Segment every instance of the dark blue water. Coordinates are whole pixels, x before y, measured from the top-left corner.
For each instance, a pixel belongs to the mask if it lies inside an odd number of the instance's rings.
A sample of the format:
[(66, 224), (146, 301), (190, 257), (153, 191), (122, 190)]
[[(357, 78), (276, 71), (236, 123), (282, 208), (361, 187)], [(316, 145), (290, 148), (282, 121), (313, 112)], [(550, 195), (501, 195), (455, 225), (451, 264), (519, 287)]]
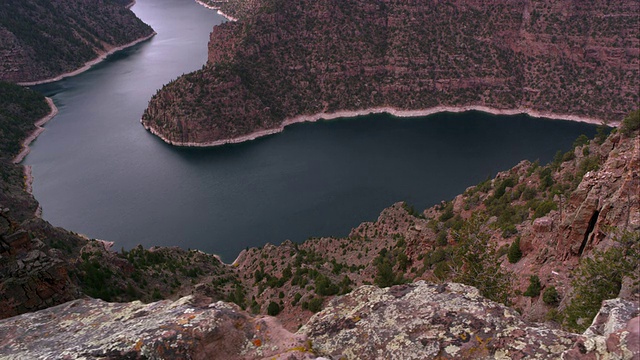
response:
[(33, 166), (35, 195), (43, 207), (43, 217), (52, 223), (94, 238), (116, 241), (116, 247), (175, 245), (220, 254), (228, 263), (245, 247), (281, 242), (287, 239), (302, 241), (311, 236), (344, 236), (362, 221), (375, 220), (382, 209), (404, 199), (420, 210), (450, 198), (499, 171), (507, 169), (524, 159), (548, 162), (558, 149), (567, 150), (579, 134), (593, 135), (596, 127), (584, 124), (519, 116), (494, 116), (482, 113), (440, 114), (418, 119), (400, 119), (385, 115), (293, 125), (280, 134), (247, 143), (207, 149), (187, 149), (168, 146), (142, 128), (139, 121), (149, 98), (163, 84), (183, 73), (200, 68), (206, 60), (206, 46), (212, 26), (223, 21), (221, 17), (189, 0), (139, 0), (132, 10), (159, 33), (154, 39), (117, 54), (82, 75), (36, 88), (53, 98), (60, 110), (59, 115), (46, 125), (46, 130), (34, 143), (25, 163)]

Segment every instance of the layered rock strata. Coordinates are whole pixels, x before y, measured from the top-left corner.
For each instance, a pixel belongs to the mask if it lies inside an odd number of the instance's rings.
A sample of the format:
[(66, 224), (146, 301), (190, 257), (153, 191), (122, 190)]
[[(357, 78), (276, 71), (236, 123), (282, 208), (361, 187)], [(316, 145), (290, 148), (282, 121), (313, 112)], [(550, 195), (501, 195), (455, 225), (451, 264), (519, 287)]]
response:
[(154, 34), (153, 30), (139, 19), (120, 0), (75, 0), (65, 1), (33, 0), (22, 1), (10, 0), (3, 2), (3, 6), (0, 10), (0, 80), (21, 83), (34, 83), (58, 80), (67, 73), (72, 73), (81, 68), (88, 68), (90, 62), (97, 58), (101, 58), (119, 48), (150, 37)]
[(496, 112), (524, 112), (540, 116), (576, 118), (597, 121), (616, 121), (638, 105), (639, 56), (638, 23), (640, 8), (636, 1), (603, 2), (555, 1), (463, 1), (421, 2), (401, 0), (370, 1), (366, 0), (332, 1), (256, 0), (246, 9), (233, 0), (225, 4), (213, 2), (227, 11), (238, 9), (240, 20), (214, 27), (209, 44), (209, 61), (203, 69), (181, 77), (163, 87), (151, 100), (142, 118), (145, 127), (169, 143), (190, 146), (216, 145), (247, 140), (280, 131), (288, 123), (365, 113), (370, 110), (420, 114), (426, 109), (439, 110), (473, 108)]

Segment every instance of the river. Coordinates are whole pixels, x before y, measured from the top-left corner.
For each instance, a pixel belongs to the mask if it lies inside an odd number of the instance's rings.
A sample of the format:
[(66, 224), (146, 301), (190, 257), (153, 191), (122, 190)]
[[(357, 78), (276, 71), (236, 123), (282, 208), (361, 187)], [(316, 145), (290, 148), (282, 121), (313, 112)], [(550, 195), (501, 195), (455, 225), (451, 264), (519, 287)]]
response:
[(567, 150), (579, 134), (595, 134), (595, 126), (581, 123), (516, 116), (497, 116), (476, 112), (457, 114), (443, 113), (422, 118), (400, 119), (384, 114), (357, 118), (292, 125), (279, 134), (246, 143), (206, 149), (172, 148), (144, 130), (139, 121), (150, 97), (164, 84), (182, 74), (200, 68), (205, 62), (209, 34), (213, 26), (224, 21), (221, 16), (189, 0), (138, 0), (132, 10), (159, 33), (153, 39), (117, 53), (80, 75), (34, 88), (53, 98), (60, 111), (34, 143), (24, 163), (33, 167), (33, 192), (43, 209), (43, 218), (58, 226), (95, 238), (115, 241), (117, 249), (143, 245), (180, 246), (219, 254), (225, 262), (231, 262), (244, 247), (278, 244), (287, 239), (302, 241), (311, 236), (344, 236), (362, 221), (375, 220), (382, 209), (404, 199), (419, 210), (451, 198), (466, 188), (515, 165), (522, 159), (550, 161), (557, 150)]

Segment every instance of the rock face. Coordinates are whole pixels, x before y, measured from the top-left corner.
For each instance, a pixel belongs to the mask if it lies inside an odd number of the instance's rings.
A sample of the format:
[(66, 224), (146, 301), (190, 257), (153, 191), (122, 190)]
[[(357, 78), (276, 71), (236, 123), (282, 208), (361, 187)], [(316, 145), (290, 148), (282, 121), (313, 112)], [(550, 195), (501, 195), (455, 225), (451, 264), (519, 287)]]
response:
[(27, 232), (21, 229), (14, 232), (0, 233), (0, 302), (0, 319), (31, 311), (34, 311), (71, 300), (81, 296), (80, 291), (76, 285), (72, 283), (68, 275), (67, 266), (63, 260), (42, 250), (47, 250), (44, 243), (38, 239), (31, 240)]
[(304, 336), (295, 335), (283, 329), (274, 318), (252, 317), (234, 305), (221, 302), (199, 305), (194, 297), (185, 297), (175, 302), (162, 301), (145, 305), (140, 302), (124, 303), (107, 303), (101, 300), (89, 299), (78, 300), (37, 312), (0, 321), (0, 355), (5, 359), (52, 359), (56, 358), (113, 359), (139, 359), (143, 358), (166, 359), (249, 359), (276, 358), (279, 353), (282, 359), (302, 359), (307, 357), (308, 348)]
[(182, 77), (164, 87), (152, 99), (142, 118), (143, 125), (170, 143), (185, 145), (207, 144), (226, 139), (242, 139), (253, 133), (272, 133), (288, 123), (314, 114), (374, 108), (393, 108), (401, 110), (427, 109), (441, 106), (458, 107), (472, 106), (542, 113), (567, 114), (605, 120), (618, 120), (636, 106), (638, 100), (639, 58), (638, 22), (640, 7), (636, 1), (596, 2), (571, 1), (451, 1), (363, 0), (335, 1), (262, 0), (243, 2), (208, 2), (239, 17), (239, 21), (222, 24), (213, 31), (209, 45), (209, 61), (205, 68)]
[(570, 349), (577, 339), (577, 335), (525, 323), (514, 310), (483, 298), (475, 288), (453, 283), (437, 285), (421, 282), (384, 289), (368, 286), (362, 287), (348, 295), (330, 302), (324, 310), (313, 317), (301, 331), (307, 332), (314, 341), (314, 346), (322, 353), (329, 354), (335, 358), (405, 359), (460, 358), (558, 358), (563, 351)]
[(618, 300), (607, 302), (591, 329), (582, 335), (574, 334), (523, 321), (517, 312), (481, 297), (475, 288), (454, 283), (436, 285), (420, 282), (383, 289), (366, 285), (345, 296), (334, 299), (295, 334), (284, 329), (275, 318), (267, 316), (252, 316), (232, 304), (221, 302), (210, 303), (205, 299), (189, 296), (174, 302), (162, 301), (146, 305), (139, 302), (125, 303), (109, 303), (92, 299), (77, 300), (44, 310), (0, 321), (0, 357), (7, 359), (59, 358), (110, 359), (136, 359), (140, 358), (171, 359), (179, 358), (206, 359), (440, 359), (452, 358), (467, 359), (488, 358), (503, 359), (524, 358), (549, 359), (566, 358), (631, 359), (640, 355), (637, 336), (638, 309), (632, 304)]
[(48, 79), (80, 68), (87, 62), (92, 60), (112, 49), (151, 35), (153, 30), (136, 17), (124, 4), (122, 0), (25, 0), (8, 0), (3, 2), (0, 12), (0, 80), (15, 82), (31, 82)]
[[(572, 334), (537, 324), (524, 322), (516, 311), (481, 297), (475, 288), (455, 283), (437, 285), (420, 282), (384, 289), (368, 286), (361, 287), (348, 295), (334, 299), (323, 311), (315, 315), (300, 331), (313, 340), (314, 348), (320, 354), (329, 355), (333, 358), (366, 359), (442, 359), (451, 358), (476, 359), (480, 358), (513, 359), (527, 358), (535, 359), (582, 358), (611, 358), (630, 359), (640, 355), (636, 338), (635, 319), (631, 319), (638, 314), (637, 304), (614, 301), (604, 306), (604, 312), (608, 314), (618, 313), (621, 317), (598, 315), (611, 320), (605, 333), (588, 332), (583, 335)], [(612, 341), (610, 334), (616, 334), (617, 343)], [(601, 346), (605, 341), (610, 346)]]
[(592, 248), (602, 241), (607, 235), (608, 229), (612, 224), (633, 229), (640, 229), (640, 175), (638, 171), (640, 167), (640, 137), (621, 142), (619, 136), (615, 135), (599, 155), (605, 159), (600, 169), (586, 173), (577, 189), (569, 197), (558, 235), (558, 249), (564, 258), (581, 254), (585, 249)]

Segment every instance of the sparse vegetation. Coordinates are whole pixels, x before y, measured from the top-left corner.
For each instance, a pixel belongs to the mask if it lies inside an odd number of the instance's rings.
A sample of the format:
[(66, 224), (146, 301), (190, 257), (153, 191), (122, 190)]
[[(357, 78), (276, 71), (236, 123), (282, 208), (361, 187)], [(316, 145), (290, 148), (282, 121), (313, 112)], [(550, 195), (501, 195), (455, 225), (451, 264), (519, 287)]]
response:
[(517, 237), (509, 247), (508, 253), (507, 254), (509, 262), (513, 264), (517, 263), (521, 258), (522, 257), (522, 253), (520, 249), (520, 237)]
[(640, 127), (640, 109), (633, 111), (626, 116), (623, 120), (620, 127), (620, 132), (627, 136), (631, 136), (632, 132), (637, 131)]
[(560, 299), (560, 296), (555, 287), (556, 286), (549, 286), (544, 290), (543, 295), (543, 301), (548, 305), (555, 306), (559, 303)]
[(540, 295), (541, 287), (540, 278), (536, 275), (531, 275), (529, 279), (529, 285), (523, 295), (525, 296), (532, 297), (536, 297)]
[(605, 251), (596, 251), (590, 256), (582, 259), (579, 267), (575, 270), (573, 283), (574, 293), (565, 311), (565, 324), (568, 328), (577, 332), (583, 332), (589, 325), (601, 306), (602, 301), (616, 297), (622, 285), (622, 281), (625, 276), (632, 276), (637, 282), (637, 274), (640, 240), (640, 233), (625, 233), (621, 238), (620, 243), (626, 245), (613, 247)]

